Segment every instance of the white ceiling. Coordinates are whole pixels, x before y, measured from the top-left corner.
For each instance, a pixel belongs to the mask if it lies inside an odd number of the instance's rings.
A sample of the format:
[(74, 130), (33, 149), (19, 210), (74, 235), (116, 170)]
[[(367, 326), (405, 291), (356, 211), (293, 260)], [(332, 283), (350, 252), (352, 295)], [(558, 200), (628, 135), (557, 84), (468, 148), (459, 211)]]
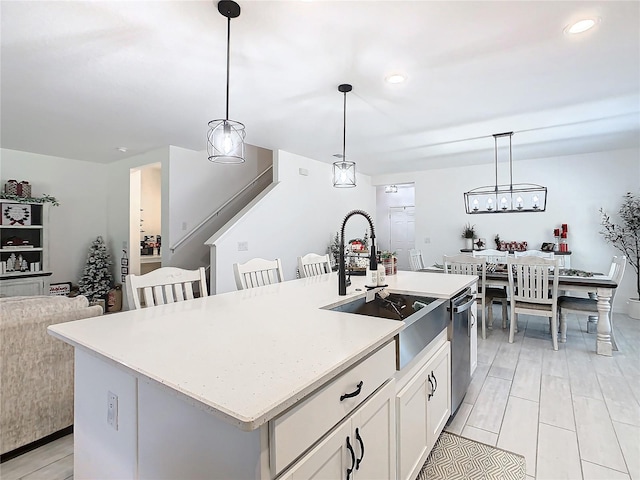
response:
[[(355, 89), (347, 96), (346, 157), (357, 162), (358, 171), (371, 175), (493, 161), (493, 133), (513, 131), (513, 160), (633, 147), (640, 144), (640, 1), (470, 1), (242, 1), (240, 17), (231, 21), (231, 67), (230, 118), (245, 123), (248, 144), (284, 150), (331, 163), (342, 149), (343, 99), (336, 86), (350, 82)], [(217, 12), (217, 1), (1, 1), (1, 147), (104, 163), (169, 144), (204, 151), (208, 121), (225, 116), (226, 19)], [(575, 19), (596, 15), (602, 19), (597, 28), (570, 38), (562, 29)], [(393, 72), (406, 72), (409, 81), (399, 85), (386, 84), (383, 78)], [(116, 150), (126, 145), (128, 153)]]

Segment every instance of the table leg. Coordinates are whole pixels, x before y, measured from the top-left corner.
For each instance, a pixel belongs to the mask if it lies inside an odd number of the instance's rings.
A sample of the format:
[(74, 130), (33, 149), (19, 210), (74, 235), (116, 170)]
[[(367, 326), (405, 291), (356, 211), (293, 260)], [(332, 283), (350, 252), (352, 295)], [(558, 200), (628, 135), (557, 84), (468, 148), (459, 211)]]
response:
[(596, 352), (598, 354), (608, 356), (612, 356), (612, 347), (611, 326), (609, 316), (610, 308), (611, 310), (610, 299), (612, 294), (612, 290), (608, 288), (597, 288), (597, 300), (598, 318), (597, 329)]

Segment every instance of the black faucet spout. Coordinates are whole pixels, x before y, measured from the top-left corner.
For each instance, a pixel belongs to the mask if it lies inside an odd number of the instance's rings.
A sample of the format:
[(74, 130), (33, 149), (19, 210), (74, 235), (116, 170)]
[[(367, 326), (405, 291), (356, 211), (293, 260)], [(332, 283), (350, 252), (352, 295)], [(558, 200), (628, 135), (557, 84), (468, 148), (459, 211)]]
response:
[(351, 210), (345, 217), (342, 223), (340, 233), (339, 269), (338, 272), (338, 285), (339, 295), (342, 296), (346, 295), (346, 278), (345, 253), (345, 237), (344, 232), (347, 221), (354, 215), (360, 215), (366, 218), (370, 227), (371, 246), (370, 253), (370, 270), (377, 270), (377, 261), (375, 243), (375, 230), (372, 219), (369, 214), (362, 210)]

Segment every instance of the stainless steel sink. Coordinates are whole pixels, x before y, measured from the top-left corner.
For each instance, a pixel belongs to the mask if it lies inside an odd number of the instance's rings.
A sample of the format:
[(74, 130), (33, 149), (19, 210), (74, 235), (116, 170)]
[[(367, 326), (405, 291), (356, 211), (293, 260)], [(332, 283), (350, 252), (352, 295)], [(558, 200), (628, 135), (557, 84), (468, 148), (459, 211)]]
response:
[(447, 310), (448, 300), (435, 298), (391, 293), (385, 299), (377, 294), (374, 300), (367, 302), (364, 296), (334, 307), (325, 307), (329, 310), (404, 321), (406, 326), (396, 337), (396, 367), (398, 371), (406, 365), (449, 325), (450, 314)]

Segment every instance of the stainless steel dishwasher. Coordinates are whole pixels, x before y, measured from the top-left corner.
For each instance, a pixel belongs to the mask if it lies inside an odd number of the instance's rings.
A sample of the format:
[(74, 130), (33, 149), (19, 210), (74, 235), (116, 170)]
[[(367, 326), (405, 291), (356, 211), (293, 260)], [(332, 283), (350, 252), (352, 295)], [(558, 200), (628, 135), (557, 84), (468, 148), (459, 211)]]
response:
[(475, 301), (475, 297), (469, 288), (451, 299), (449, 309), (451, 321), (450, 342), (451, 340), (451, 382), (452, 380), (451, 413), (453, 417), (465, 396), (471, 379), (470, 372), (470, 342), (471, 328), (475, 328), (475, 321), (473, 317), (471, 308)]

